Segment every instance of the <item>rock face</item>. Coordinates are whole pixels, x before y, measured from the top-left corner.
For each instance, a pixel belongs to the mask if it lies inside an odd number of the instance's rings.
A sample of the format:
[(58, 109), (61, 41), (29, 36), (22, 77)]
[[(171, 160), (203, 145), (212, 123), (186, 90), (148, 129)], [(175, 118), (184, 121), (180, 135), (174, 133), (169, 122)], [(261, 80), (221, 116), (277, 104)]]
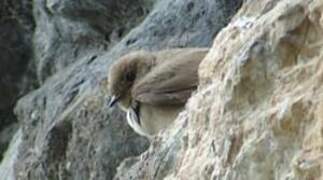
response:
[(287, 179), (303, 180), (308, 179), (323, 179), (323, 138), (322, 134), (323, 126), (323, 88), (322, 84), (323, 72), (323, 0), (266, 0), (264, 1), (247, 1), (228, 26), (221, 31), (215, 39), (212, 49), (200, 66), (199, 72), (200, 78), (200, 86), (198, 91), (188, 102), (186, 110), (178, 119), (176, 124), (153, 142), (151, 147), (143, 156), (143, 160), (130, 163), (125, 162), (119, 167), (116, 179), (220, 179), (241, 180), (258, 179), (256, 180)]
[(34, 12), (35, 20), (37, 24), (34, 36), (35, 54), (35, 58), (37, 69), (37, 76), (40, 83), (43, 83), (47, 78), (85, 56), (101, 52), (106, 52), (122, 38), (136, 25), (146, 16), (152, 6), (152, 2), (148, 0), (124, 0), (116, 1), (110, 0), (106, 1), (94, 0), (68, 1), (70, 0), (34, 0)]
[(32, 56), (32, 48), (31, 41), (34, 28), (34, 22), (32, 16), (32, 4), (30, 0), (2, 0), (0, 3), (0, 88), (1, 86), (0, 93), (0, 161), (2, 158), (2, 152), (6, 149), (9, 142), (14, 133), (17, 129), (17, 120), (13, 113), (13, 108), (17, 99), (35, 86), (35, 82), (33, 79), (33, 70), (31, 58)]
[[(323, 0), (281, 0), (245, 1), (237, 14), (230, 20), (242, 1), (209, 0), (120, 1), (120, 4), (112, 1), (81, 1), (77, 3), (67, 0), (35, 0), (34, 5), (34, 14), (36, 21), (34, 44), (36, 73), (40, 88), (21, 98), (17, 104), (15, 111), (22, 128), (15, 137), (5, 159), (9, 164), (1, 164), (0, 173), (7, 172), (11, 179), (28, 180), (64, 179), (73, 180), (103, 180), (107, 179), (124, 180), (193, 179), (262, 180), (273, 179), (316, 180), (323, 179), (323, 100)], [(147, 140), (135, 134), (126, 124), (122, 113), (117, 109), (109, 109), (106, 105), (106, 76), (108, 67), (116, 58), (129, 51), (136, 49), (156, 50), (174, 47), (190, 47), (213, 46), (199, 68), (200, 86), (172, 127), (164, 131), (149, 144)], [(129, 5), (130, 10), (124, 13)]]
[[(215, 36), (229, 21), (241, 4), (241, 0), (218, 0), (214, 1), (204, 0), (165, 0), (161, 1), (135, 0), (108, 1), (94, 0), (71, 1), (67, 0), (34, 0), (33, 9), (36, 25), (33, 40), (34, 57), (32, 62), (37, 81), (40, 87), (19, 100), (15, 108), (15, 112), (21, 126), (20, 134), (11, 147), (3, 163), (14, 162), (14, 174), (16, 179), (23, 180), (50, 180), (54, 179), (83, 180), (100, 180), (113, 179), (117, 172), (117, 168), (124, 160), (129, 167), (137, 159), (125, 159), (129, 157), (138, 156), (148, 148), (148, 141), (134, 133), (128, 126), (122, 113), (117, 109), (109, 109), (106, 105), (106, 81), (107, 69), (112, 62), (123, 54), (135, 49), (157, 50), (175, 47), (200, 47), (211, 46)], [(11, 174), (10, 167), (6, 163), (0, 166), (6, 168)], [(15, 155), (10, 159), (11, 151)], [(11, 149), (16, 146), (19, 150)]]

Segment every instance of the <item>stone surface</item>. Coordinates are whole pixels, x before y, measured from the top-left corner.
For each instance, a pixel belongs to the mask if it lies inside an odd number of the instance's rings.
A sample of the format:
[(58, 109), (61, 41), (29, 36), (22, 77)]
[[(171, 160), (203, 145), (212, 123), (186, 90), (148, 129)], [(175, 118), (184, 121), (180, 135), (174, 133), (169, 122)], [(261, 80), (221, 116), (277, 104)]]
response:
[(34, 28), (34, 22), (32, 16), (32, 5), (30, 0), (25, 0), (21, 1), (17, 0), (2, 0), (0, 3), (0, 88), (0, 135), (0, 161), (2, 158), (2, 153), (7, 147), (11, 138), (16, 130), (17, 124), (17, 120), (13, 113), (13, 108), (17, 99), (31, 89), (35, 88), (35, 81), (33, 80), (32, 55), (32, 46), (31, 41)]
[(228, 26), (219, 33), (214, 42), (211, 50), (200, 66), (199, 72), (200, 78), (200, 87), (196, 94), (189, 100), (186, 110), (173, 126), (153, 141), (149, 151), (145, 152), (142, 160), (130, 159), (122, 164), (119, 168), (115, 179), (191, 179), (262, 180), (283, 179), (296, 180), (323, 179), (322, 105), (323, 95), (322, 83), (323, 73), (323, 2), (319, 0), (267, 0), (263, 1), (246, 1), (241, 9)]
[(107, 51), (129, 32), (131, 28), (140, 23), (151, 9), (152, 3), (150, 0), (121, 0), (117, 1), (109, 0), (105, 1), (99, 0), (81, 0), (77, 1), (63, 0), (34, 0), (34, 12), (35, 20), (37, 24), (34, 37), (35, 53), (35, 59), (37, 70), (37, 75), (39, 83), (43, 83), (49, 77), (69, 65), (90, 54)]
[(13, 167), (17, 160), (17, 158), (19, 151), (19, 145), (21, 144), (22, 138), (22, 132), (21, 130), (17, 130), (14, 136), (13, 136), (7, 151), (6, 150), (5, 157), (2, 161), (0, 165), (0, 174), (2, 179), (7, 180), (15, 180), (16, 178), (15, 172)]
[[(35, 1), (35, 3), (35, 15), (38, 26), (36, 32), (44, 38), (35, 37), (34, 42), (38, 54), (35, 62), (38, 68), (38, 77), (41, 87), (21, 99), (15, 108), (22, 130), (18, 140), (14, 140), (10, 149), (0, 167), (0, 173), (5, 168), (14, 173), (16, 179), (26, 180), (69, 179), (75, 180), (102, 179), (170, 180), (183, 179), (269, 180), (274, 179), (305, 180), (316, 180), (323, 179), (322, 159), (323, 99), (322, 89), (323, 71), (323, 2), (319, 0), (281, 0), (245, 1), (242, 7), (227, 26), (223, 29), (238, 5), (235, 1), (219, 1), (197, 0), (175, 1), (171, 0), (159, 1), (152, 5), (147, 1), (141, 1), (148, 10), (137, 17), (121, 37), (109, 33), (110, 26), (101, 22), (99, 17), (95, 22), (81, 11), (74, 10), (73, 2), (66, 1)], [(106, 72), (109, 65), (122, 54), (134, 49), (146, 49), (155, 50), (171, 47), (212, 46), (211, 50), (202, 63), (199, 70), (200, 86), (172, 127), (163, 132), (153, 140), (148, 149), (148, 142), (134, 133), (127, 125), (121, 113), (116, 109), (108, 109), (106, 105)], [(78, 32), (86, 32), (86, 38), (95, 39), (94, 44), (75, 41), (62, 48), (57, 38), (47, 37), (38, 31), (42, 27), (45, 34), (68, 25), (73, 28), (63, 31), (62, 37), (80, 38)], [(91, 13), (97, 6), (85, 1), (79, 5)], [(76, 46), (82, 51), (76, 56), (68, 55)], [(48, 14), (52, 20), (47, 24), (44, 19)], [(96, 2), (108, 9), (108, 4)], [(53, 68), (48, 74), (46, 68)], [(12, 171), (12, 162), (16, 162)]]
[[(140, 1), (124, 0), (119, 3), (114, 1), (99, 1), (41, 0), (33, 1), (36, 26), (33, 42), (35, 54), (34, 63), (36, 67), (37, 77), (40, 88), (33, 91), (19, 100), (15, 108), (15, 112), (21, 125), (22, 135), (14, 168), (15, 179), (26, 180), (66, 179), (71, 180), (100, 180), (113, 179), (121, 162), (130, 157), (138, 156), (149, 147), (148, 141), (134, 133), (127, 124), (123, 116), (118, 109), (108, 109), (106, 102), (106, 81), (107, 69), (112, 62), (123, 54), (135, 49), (157, 50), (174, 47), (201, 47), (210, 46), (215, 36), (229, 21), (240, 5), (241, 0), (220, 0), (214, 1), (204, 0), (152, 1), (144, 0)], [(128, 159), (128, 165), (135, 161)], [(153, 146), (163, 146), (157, 143)], [(155, 158), (161, 160), (164, 156)], [(165, 153), (169, 152), (165, 147)]]

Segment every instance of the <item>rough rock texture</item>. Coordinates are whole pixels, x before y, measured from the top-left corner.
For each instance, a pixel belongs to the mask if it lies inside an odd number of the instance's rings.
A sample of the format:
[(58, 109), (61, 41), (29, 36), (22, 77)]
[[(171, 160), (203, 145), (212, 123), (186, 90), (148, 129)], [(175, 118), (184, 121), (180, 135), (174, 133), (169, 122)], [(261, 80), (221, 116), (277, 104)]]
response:
[[(233, 1), (188, 0), (182, 1), (166, 0), (158, 2), (152, 6), (148, 1), (142, 1), (144, 7), (151, 7), (148, 12), (128, 26), (127, 33), (116, 39), (114, 43), (101, 32), (111, 35), (109, 24), (92, 22), (93, 18), (69, 17), (72, 12), (81, 16), (84, 11), (73, 11), (74, 5), (63, 8), (57, 5), (70, 5), (68, 1), (39, 1), (35, 13), (39, 28), (45, 28), (48, 34), (69, 24), (72, 28), (69, 37), (75, 34), (79, 38), (78, 30), (85, 31), (84, 25), (93, 33), (85, 34), (96, 40), (101, 39), (108, 42), (106, 48), (102, 48), (99, 40), (92, 46), (80, 43), (81, 51), (77, 56), (69, 55), (74, 46), (69, 42), (63, 50), (57, 41), (62, 39), (43, 36), (45, 45), (35, 37), (35, 47), (39, 47), (37, 58), (38, 78), (42, 86), (20, 100), (15, 110), (22, 125), (22, 135), (14, 139), (19, 143), (11, 143), (20, 150), (12, 156), (16, 159), (15, 170), (16, 179), (28, 180), (65, 179), (85, 180), (92, 179), (149, 180), (172, 179), (257, 180), (285, 179), (292, 180), (316, 180), (323, 179), (323, 85), (323, 0), (281, 0), (245, 1), (239, 12), (223, 30), (213, 39), (219, 30), (229, 21), (229, 17), (234, 13), (238, 3)], [(147, 141), (134, 134), (125, 123), (124, 118), (117, 109), (108, 109), (105, 105), (105, 79), (106, 71), (111, 62), (122, 54), (131, 50), (141, 48), (155, 50), (171, 47), (207, 46), (213, 44), (211, 50), (199, 68), (200, 84), (198, 91), (189, 101), (185, 110), (173, 125), (153, 140), (148, 150), (141, 154), (148, 146)], [(41, 19), (49, 13), (54, 23), (46, 28)], [(40, 47), (49, 47), (60, 50), (53, 52)], [(90, 9), (94, 6), (85, 3), (81, 7)], [(48, 74), (42, 69), (53, 68)], [(9, 158), (5, 157), (6, 162), (14, 162)], [(75, 28), (77, 24), (81, 24), (83, 28)], [(67, 64), (71, 65), (64, 69), (59, 69)], [(37, 10), (47, 12), (37, 14)], [(103, 26), (97, 29), (98, 24)]]
[(34, 13), (36, 24), (37, 24), (34, 36), (35, 54), (35, 58), (37, 69), (37, 75), (39, 83), (43, 83), (47, 78), (69, 65), (85, 56), (95, 53), (106, 51), (128, 33), (130, 29), (139, 23), (148, 13), (152, 5), (151, 0), (120, 0), (116, 1), (110, 0), (105, 1), (99, 0), (81, 0), (77, 1), (63, 0), (34, 0)]
[(134, 0), (111, 1), (91, 0), (74, 1), (66, 0), (34, 0), (34, 14), (36, 22), (36, 27), (33, 44), (35, 53), (34, 63), (37, 68), (37, 78), (41, 87), (19, 100), (15, 109), (22, 129), (22, 135), (17, 138), (19, 148), (14, 169), (16, 179), (25, 180), (67, 179), (72, 180), (100, 180), (113, 179), (121, 162), (128, 157), (137, 156), (148, 148), (148, 141), (134, 133), (127, 125), (125, 119), (118, 109), (109, 109), (106, 105), (106, 76), (109, 65), (119, 56), (134, 49), (145, 49), (156, 50), (174, 47), (197, 47), (210, 46), (215, 36), (229, 21), (241, 4), (241, 0), (164, 0), (160, 1)]
[(30, 0), (1, 0), (0, 3), (0, 88), (0, 161), (2, 158), (2, 153), (6, 148), (12, 136), (17, 129), (17, 120), (13, 113), (13, 108), (17, 99), (35, 86), (32, 74), (32, 65), (31, 61), (32, 53), (32, 48), (31, 41), (34, 28), (34, 22), (32, 16), (32, 4)]
[(199, 68), (200, 84), (198, 92), (190, 99), (186, 110), (171, 129), (164, 133), (152, 143), (153, 145), (143, 156), (143, 160), (130, 159), (119, 167), (118, 173), (115, 179), (185, 179), (268, 180), (276, 179), (301, 180), (316, 180), (323, 179), (323, 85), (323, 0), (277, 0), (251, 1), (245, 2), (242, 8), (229, 25), (219, 33), (214, 42), (211, 51), (204, 60)]
[(16, 162), (18, 154), (19, 149), (19, 145), (20, 145), (22, 140), (21, 135), (22, 137), (22, 131), (20, 130), (18, 130), (12, 138), (12, 139), (7, 151), (6, 152), (3, 159), (2, 160), (0, 166), (0, 171), (1, 179), (6, 180), (15, 180), (15, 172), (14, 168), (12, 168)]

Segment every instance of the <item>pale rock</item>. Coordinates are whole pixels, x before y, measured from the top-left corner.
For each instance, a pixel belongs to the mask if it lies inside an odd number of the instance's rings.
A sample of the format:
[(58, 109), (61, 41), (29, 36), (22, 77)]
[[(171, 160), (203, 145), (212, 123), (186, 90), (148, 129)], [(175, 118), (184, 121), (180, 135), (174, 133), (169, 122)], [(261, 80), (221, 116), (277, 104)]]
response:
[(323, 49), (323, 0), (265, 0), (263, 1), (246, 1), (241, 9), (228, 26), (221, 31), (214, 40), (213, 47), (200, 66), (199, 72), (200, 80), (200, 86), (197, 92), (189, 101), (186, 108), (185, 115), (178, 118), (176, 123), (152, 142), (152, 147), (144, 154), (144, 158), (135, 162), (129, 167), (119, 167), (118, 178), (123, 179), (138, 179), (197, 180), (202, 179), (225, 180), (270, 180), (274, 179), (295, 180), (316, 180), (323, 179)]

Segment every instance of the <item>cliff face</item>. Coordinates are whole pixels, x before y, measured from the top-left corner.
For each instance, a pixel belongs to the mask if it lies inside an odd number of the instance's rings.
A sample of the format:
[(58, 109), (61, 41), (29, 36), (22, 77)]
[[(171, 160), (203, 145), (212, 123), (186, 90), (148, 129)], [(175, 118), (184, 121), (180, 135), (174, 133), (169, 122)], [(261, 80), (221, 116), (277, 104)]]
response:
[(322, 82), (323, 74), (323, 2), (319, 0), (287, 0), (277, 1), (267, 0), (245, 2), (238, 14), (233, 18), (229, 25), (220, 32), (215, 39), (211, 50), (200, 66), (199, 72), (200, 78), (200, 86), (197, 92), (189, 101), (185, 110), (177, 120), (174, 126), (155, 139), (150, 148), (143, 156), (143, 160), (132, 163), (125, 163), (121, 166), (115, 179), (219, 179), (245, 180), (256, 179), (262, 180), (279, 179), (323, 179), (323, 154), (322, 150), (323, 110), (322, 100), (323, 96)]
[(215, 36), (229, 21), (241, 4), (240, 0), (227, 1), (223, 0), (214, 1), (202, 0), (175, 1), (171, 0), (156, 1), (142, 0), (123, 0), (119, 1), (83, 0), (79, 1), (61, 0), (34, 0), (31, 5), (36, 27), (33, 30), (33, 39), (28, 41), (31, 45), (33, 54), (32, 63), (32, 71), (39, 88), (22, 97), (16, 104), (15, 111), (21, 128), (16, 135), (0, 167), (0, 177), (15, 179), (41, 180), (50, 179), (100, 180), (113, 179), (117, 171), (117, 167), (128, 157), (138, 156), (148, 148), (148, 141), (134, 133), (127, 124), (124, 116), (117, 108), (109, 109), (106, 104), (107, 99), (106, 86), (107, 70), (112, 62), (123, 54), (135, 49), (156, 50), (175, 47), (201, 47), (210, 46)]
[(36, 84), (32, 77), (33, 76), (32, 57), (32, 44), (30, 43), (32, 39), (32, 35), (35, 25), (32, 16), (32, 4), (30, 0), (26, 0), (22, 1), (18, 0), (2, 0), (0, 3), (0, 88), (0, 161), (1, 161), (3, 152), (4, 152), (11, 138), (17, 129), (17, 120), (13, 113), (13, 109), (18, 98), (35, 87)]
[[(323, 179), (322, 138), (322, 103), (323, 43), (323, 2), (319, 0), (309, 1), (293, 1), (286, 0), (282, 1), (265, 1), (257, 3), (247, 3), (232, 22), (216, 39), (211, 52), (200, 67), (200, 73), (201, 85), (200, 90), (188, 106), (189, 126), (189, 139), (201, 139), (197, 144), (189, 144), (185, 152), (193, 152), (183, 157), (186, 167), (179, 169), (179, 176), (193, 172), (193, 157), (197, 155), (201, 161), (213, 155), (213, 157), (201, 167), (214, 168), (211, 176), (215, 178), (242, 179)], [(203, 172), (202, 168), (195, 168), (195, 172)], [(207, 147), (213, 147), (213, 151), (207, 151)]]
[[(7, 169), (13, 179), (29, 180), (60, 179), (73, 179), (77, 180), (124, 179), (226, 179), (239, 180), (260, 179), (322, 179), (323, 115), (322, 93), (323, 71), (323, 2), (319, 0), (280, 0), (246, 1), (235, 16), (231, 19), (241, 1), (224, 1), (192, 0), (178, 1), (168, 0), (155, 2), (146, 0), (130, 1), (125, 0), (119, 3), (84, 0), (77, 3), (67, 0), (35, 0), (34, 5), (34, 13), (36, 24), (34, 43), (36, 74), (40, 88), (21, 98), (16, 106), (15, 111), (21, 126), (4, 161), (0, 167), (0, 175)], [(147, 140), (133, 133), (118, 109), (109, 109), (106, 105), (106, 76), (109, 65), (119, 56), (134, 49), (142, 49), (155, 50), (174, 47), (196, 47), (211, 46), (211, 50), (199, 67), (200, 87), (188, 102), (185, 110), (171, 127), (164, 131), (149, 144)], [(128, 6), (133, 8), (126, 12)]]

